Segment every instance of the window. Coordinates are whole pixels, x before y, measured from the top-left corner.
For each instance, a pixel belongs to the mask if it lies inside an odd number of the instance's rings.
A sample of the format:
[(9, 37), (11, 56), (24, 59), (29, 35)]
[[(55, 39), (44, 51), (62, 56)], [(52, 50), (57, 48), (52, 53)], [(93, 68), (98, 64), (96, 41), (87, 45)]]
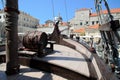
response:
[(26, 20), (24, 17), (24, 22)]
[(94, 21), (92, 21), (92, 25), (94, 25)]
[(88, 21), (86, 21), (86, 24), (88, 24)]
[(89, 23), (87, 20), (85, 24), (86, 25), (87, 25), (88, 27)]
[(77, 26), (77, 24), (74, 24), (74, 26)]
[(100, 21), (96, 21), (96, 24), (100, 23), (98, 22)]
[(82, 22), (80, 22), (80, 25), (82, 25)]

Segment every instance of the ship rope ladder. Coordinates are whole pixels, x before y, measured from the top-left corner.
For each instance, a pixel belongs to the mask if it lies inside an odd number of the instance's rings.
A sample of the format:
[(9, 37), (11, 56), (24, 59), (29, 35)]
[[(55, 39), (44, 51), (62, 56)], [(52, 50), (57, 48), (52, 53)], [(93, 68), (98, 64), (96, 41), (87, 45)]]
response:
[[(109, 6), (106, 0), (95, 0), (95, 8), (98, 15), (99, 25), (100, 25), (99, 30), (100, 31), (102, 40), (103, 48), (104, 49), (103, 52), (104, 57), (103, 58), (105, 59), (106, 63), (114, 65), (114, 66), (115, 67), (111, 66), (113, 72), (118, 70), (119, 67), (120, 69), (119, 59), (118, 44), (119, 42), (120, 44), (120, 36), (119, 32), (120, 28), (119, 20), (114, 20), (114, 18), (111, 13), (110, 10)], [(107, 10), (107, 14), (105, 15), (104, 15), (102, 7), (103, 4)]]

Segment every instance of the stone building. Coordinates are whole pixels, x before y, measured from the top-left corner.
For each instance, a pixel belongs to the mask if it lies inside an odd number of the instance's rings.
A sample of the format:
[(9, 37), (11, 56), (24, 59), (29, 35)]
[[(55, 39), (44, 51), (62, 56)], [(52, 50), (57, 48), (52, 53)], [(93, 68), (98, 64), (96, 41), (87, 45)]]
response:
[[(32, 28), (36, 28), (39, 24), (39, 20), (26, 13), (21, 11), (19, 15), (18, 24), (18, 26), (28, 27)], [(5, 14), (3, 10), (0, 10), (0, 22), (4, 22), (5, 20)]]
[[(99, 30), (98, 29), (99, 25), (96, 24), (100, 24), (99, 23), (98, 18), (98, 17), (97, 13), (92, 13), (91, 9), (81, 8), (83, 9), (76, 10), (75, 15), (75, 17), (74, 17), (69, 21), (70, 23), (73, 28), (72, 28), (74, 32), (73, 33), (77, 35), (81, 34), (80, 33), (78, 30), (82, 29), (80, 28), (85, 28), (85, 31), (84, 29), (85, 33), (85, 36), (91, 36), (91, 34), (96, 36), (100, 36)], [(112, 9), (110, 10), (112, 15), (113, 15), (113, 19), (115, 20), (119, 20), (120, 22), (120, 8), (114, 8), (116, 9)], [(107, 14), (107, 10), (103, 10), (102, 12), (106, 18), (107, 15), (105, 14)], [(90, 26), (94, 26), (94, 28), (92, 27)], [(96, 29), (95, 27), (97, 25)]]
[[(73, 31), (71, 32), (70, 33), (78, 37), (79, 36), (80, 38), (84, 38), (85, 40), (85, 37), (87, 41), (90, 40), (91, 37), (94, 37), (94, 40), (97, 41), (101, 36), (100, 32), (99, 31), (99, 24), (98, 17), (97, 13), (92, 13), (91, 9), (81, 8), (83, 9), (77, 10), (76, 9), (75, 16), (76, 17), (74, 17), (69, 21), (71, 26), (72, 26), (72, 29), (69, 31)], [(115, 20), (119, 20), (120, 23), (120, 8), (114, 8), (116, 9), (112, 9), (110, 10), (112, 15), (113, 15), (113, 19)], [(107, 10), (103, 10), (102, 13), (104, 14), (105, 18), (103, 21), (102, 19), (103, 23), (108, 20), (106, 13), (107, 15)]]
[[(76, 10), (75, 15), (70, 21), (69, 19), (69, 21), (72, 27), (73, 25), (74, 29), (78, 29), (82, 27), (86, 27), (97, 24), (99, 23), (98, 18), (98, 17), (97, 13), (92, 13), (91, 9), (81, 8), (83, 9)], [(114, 20), (119, 20), (120, 22), (120, 8), (114, 8), (116, 9), (112, 9), (110, 10), (114, 18)], [(107, 13), (107, 10), (103, 10), (102, 12), (104, 15), (105, 17)]]
[[(31, 31), (36, 30), (36, 29), (39, 24), (39, 20), (26, 13), (21, 11), (19, 15), (18, 24), (18, 33), (23, 33), (27, 31)], [(4, 35), (3, 34), (5, 31), (5, 29), (2, 29), (5, 27), (3, 26), (5, 23), (5, 14), (3, 10), (0, 10), (0, 21), (2, 26), (0, 26), (0, 37)]]
[(26, 27), (35, 28), (39, 25), (39, 20), (35, 18), (24, 12), (20, 12), (19, 16), (18, 25), (18, 26), (22, 26)]
[(28, 14), (24, 12), (20, 12), (18, 22), (18, 31), (19, 33), (23, 33), (27, 31), (31, 31), (36, 30), (36, 29), (39, 24), (39, 20)]
[(90, 20), (89, 16), (90, 18), (90, 12), (91, 14), (90, 9), (82, 8), (84, 9), (76, 10), (75, 15), (69, 22), (70, 22), (71, 26), (75, 27), (74, 28), (74, 29), (78, 29), (84, 26), (84, 27), (89, 25), (90, 21), (89, 18)]
[(59, 30), (60, 30), (62, 35), (69, 35), (69, 30), (68, 23), (67, 22), (63, 22), (62, 19), (63, 18), (59, 15), (60, 16), (55, 17), (53, 22), (52, 20), (47, 20), (44, 25), (40, 25), (42, 26), (36, 29), (39, 31), (42, 31), (48, 33), (46, 34), (51, 34), (53, 31), (55, 26), (54, 25), (56, 22), (57, 21), (59, 20), (60, 21), (58, 25), (59, 26)]

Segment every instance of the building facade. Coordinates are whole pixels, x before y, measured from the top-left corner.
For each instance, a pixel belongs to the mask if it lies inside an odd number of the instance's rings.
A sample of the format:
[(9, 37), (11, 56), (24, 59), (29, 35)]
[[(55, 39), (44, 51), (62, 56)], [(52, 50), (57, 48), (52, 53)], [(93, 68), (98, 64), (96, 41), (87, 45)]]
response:
[[(26, 13), (21, 11), (19, 15), (18, 24), (18, 26), (28, 27), (33, 28), (37, 28), (35, 27), (39, 25), (39, 20)], [(4, 22), (5, 20), (5, 14), (3, 10), (0, 10), (0, 22)]]
[(37, 28), (39, 24), (39, 20), (28, 14), (24, 12), (20, 12), (18, 22), (18, 31), (19, 33), (23, 33), (27, 31), (32, 31), (37, 29), (35, 28)]
[(22, 26), (26, 27), (35, 28), (39, 25), (39, 20), (35, 18), (24, 12), (20, 12), (18, 22), (18, 26)]
[(54, 21), (50, 20), (47, 20), (44, 25), (42, 25), (38, 28), (36, 29), (39, 31), (46, 32), (47, 34), (51, 34), (53, 32), (55, 25), (56, 22), (59, 21), (59, 24), (58, 24), (61, 35), (69, 35), (69, 30), (68, 23), (67, 22), (63, 22), (62, 19), (62, 17), (60, 15), (56, 17), (55, 16)]
[[(35, 29), (35, 27), (36, 29), (39, 24), (39, 20), (26, 13), (21, 11), (18, 17), (19, 17), (18, 22), (18, 31), (19, 33), (23, 33), (30, 30), (30, 31)], [(4, 23), (5, 21), (5, 14), (3, 10), (0, 10), (0, 22)], [(2, 26), (1, 25), (1, 27), (2, 27)]]
[[(98, 18), (98, 17), (97, 13), (92, 13), (92, 10), (90, 9), (83, 8), (75, 11), (75, 16), (69, 21), (71, 25), (71, 27), (72, 25), (74, 29), (78, 29), (82, 27), (86, 27), (97, 24), (99, 23)], [(120, 22), (120, 8), (114, 8), (116, 9), (112, 9), (110, 10), (112, 15), (113, 15), (114, 20), (119, 20)], [(103, 16), (107, 16), (106, 13), (107, 15), (107, 10), (103, 10), (102, 13), (105, 15)]]
[[(83, 37), (83, 36), (86, 37), (91, 38), (91, 36), (98, 38), (100, 38), (101, 34), (100, 36), (99, 28), (99, 24), (98, 17), (97, 13), (92, 13), (91, 9), (82, 8), (84, 9), (77, 10), (75, 13), (75, 17), (74, 17), (70, 20), (70, 24), (71, 24), (73, 30), (70, 31), (74, 31), (70, 33), (73, 34), (76, 36)], [(110, 10), (114, 20), (119, 20), (120, 23), (120, 8), (114, 8), (116, 9), (112, 9)], [(102, 12), (105, 18), (102, 20), (103, 25), (106, 21), (109, 21), (107, 17), (107, 10), (103, 10)]]
[[(19, 17), (18, 22), (18, 33), (26, 33), (24, 32), (29, 31), (38, 30), (36, 29), (39, 24), (39, 20), (24, 12), (20, 12), (19, 16), (17, 17)], [(5, 26), (4, 28), (5, 24), (5, 14), (3, 10), (0, 10), (0, 38), (4, 38), (3, 37), (5, 34)]]

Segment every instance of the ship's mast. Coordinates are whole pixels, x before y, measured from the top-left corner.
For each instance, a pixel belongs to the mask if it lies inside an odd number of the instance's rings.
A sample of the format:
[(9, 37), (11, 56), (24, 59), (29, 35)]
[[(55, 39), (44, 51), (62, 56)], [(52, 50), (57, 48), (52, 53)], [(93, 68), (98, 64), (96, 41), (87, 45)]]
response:
[(18, 13), (19, 15), (18, 6), (18, 0), (6, 0), (5, 11), (6, 17), (6, 21), (5, 19), (6, 23), (6, 27), (5, 25), (6, 33), (6, 39), (7, 37), (6, 44), (6, 73), (9, 75), (15, 74), (19, 72), (19, 68), (18, 53), (18, 33), (17, 35), (18, 31), (18, 26), (17, 28), (18, 24)]

